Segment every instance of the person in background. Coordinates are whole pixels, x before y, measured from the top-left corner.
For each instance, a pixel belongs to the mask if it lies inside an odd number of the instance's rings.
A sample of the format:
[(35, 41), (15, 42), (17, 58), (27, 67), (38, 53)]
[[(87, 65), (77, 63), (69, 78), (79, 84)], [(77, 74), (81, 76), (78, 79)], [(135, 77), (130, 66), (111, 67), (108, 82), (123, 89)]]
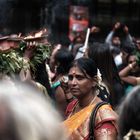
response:
[(121, 54), (120, 54), (122, 62), (121, 64), (117, 65), (118, 71), (122, 70), (123, 68), (127, 66), (128, 60), (129, 55), (133, 53), (136, 49), (137, 48), (133, 47), (133, 45), (127, 42), (126, 42), (122, 45), (121, 46)]
[(55, 57), (54, 59), (55, 55), (60, 48), (61, 50), (62, 45), (60, 44), (56, 44), (58, 45), (54, 45), (54, 47), (51, 53), (48, 64), (50, 68), (51, 73), (50, 74), (51, 81), (54, 77), (55, 75), (56, 66), (55, 61)]
[[(34, 86), (46, 96), (46, 98), (54, 97), (52, 95), (52, 91), (50, 85), (48, 73), (46, 70), (46, 66), (45, 65), (46, 61), (46, 57), (45, 59), (40, 58), (40, 60), (38, 55), (38, 57), (39, 60), (35, 62), (33, 63), (30, 62), (34, 60), (32, 59), (37, 56), (37, 53), (41, 53), (39, 52), (37, 52), (36, 49), (38, 46), (37, 47), (38, 42), (33, 41), (35, 42), (33, 45), (33, 42), (28, 42), (26, 47), (24, 51), (23, 58), (24, 64), (25, 62), (26, 67), (23, 66), (23, 67), (20, 72), (19, 74), (20, 78), (20, 79), (22, 82), (26, 82), (32, 84)], [(42, 55), (44, 54), (40, 54), (40, 57), (44, 56)]]
[[(130, 34), (129, 31), (128, 27), (126, 25), (119, 23), (121, 22), (116, 22), (112, 30), (108, 35), (105, 40), (105, 43), (108, 43), (110, 46), (111, 51), (114, 47), (116, 47), (120, 48), (120, 45), (124, 42), (126, 42), (133, 43), (133, 39)], [(118, 30), (122, 30), (120, 31), (125, 33), (125, 37), (121, 36), (121, 32), (120, 34)]]
[(44, 99), (43, 95), (42, 94), (38, 94), (38, 91), (36, 91), (36, 88), (31, 87), (28, 85), (24, 84), (19, 81), (14, 81), (14, 85), (10, 84), (6, 81), (4, 82), (0, 82), (0, 139), (3, 140), (56, 140), (66, 140), (64, 128), (60, 125), (61, 119), (61, 118), (57, 111), (53, 108), (49, 100)]
[(138, 60), (136, 55), (132, 53), (128, 55), (127, 60), (127, 64), (119, 73), (119, 75), (122, 81), (124, 82), (125, 86), (125, 92), (126, 94), (130, 92), (134, 86), (139, 85), (140, 85), (140, 71), (139, 60)]
[(62, 48), (58, 50), (57, 51), (53, 57), (54, 57), (55, 71), (55, 75), (52, 82), (52, 88), (54, 89), (55, 93), (55, 97), (56, 105), (58, 109), (64, 117), (64, 113), (66, 109), (67, 104), (72, 100), (73, 100), (73, 97), (69, 90), (68, 86), (67, 88), (68, 77), (68, 73), (70, 66), (74, 59), (74, 57), (72, 53), (66, 48)]
[(95, 61), (96, 65), (99, 69), (101, 73), (103, 81), (102, 81), (104, 85), (107, 89), (110, 94), (109, 99), (110, 99), (109, 101), (113, 107), (116, 107), (119, 103), (120, 100), (124, 94), (124, 88), (122, 84), (119, 76), (118, 71), (116, 66), (108, 44), (104, 43), (95, 42), (95, 43), (89, 45), (86, 51), (85, 56), (89, 58), (90, 58)]
[(139, 140), (140, 138), (140, 114), (139, 116), (140, 110), (140, 103), (139, 105), (140, 99), (140, 86), (135, 86), (137, 87), (134, 87), (132, 91), (128, 94), (127, 95), (124, 99), (120, 105), (118, 110), (119, 116), (118, 122), (119, 126), (119, 140)]
[(137, 50), (139, 50), (140, 52), (140, 38), (137, 38), (136, 41), (135, 40)]
[(39, 88), (41, 92), (43, 89), (43, 94), (44, 92), (45, 96), (49, 95), (50, 98), (54, 100), (53, 89), (52, 91), (51, 85), (51, 81), (49, 79), (49, 75), (47, 71), (46, 72), (46, 67), (45, 63), (46, 65), (46, 60), (43, 61), (43, 62), (37, 65), (36, 66), (36, 71), (34, 73), (34, 79), (37, 84), (38, 84), (38, 88)]
[(111, 51), (114, 57), (115, 62), (117, 66), (121, 65), (123, 63), (121, 59), (122, 54), (121, 52), (121, 48), (125, 45), (126, 47), (126, 44), (129, 44), (130, 47), (130, 44), (132, 48), (136, 48), (135, 47), (132, 36), (131, 36), (129, 32), (129, 28), (125, 25), (119, 22), (116, 22), (112, 30), (107, 36), (105, 40), (105, 43), (108, 43)]
[[(89, 128), (91, 112), (92, 112), (95, 105), (103, 101), (96, 95), (98, 94), (97, 90), (97, 86), (100, 86), (99, 77), (97, 73), (97, 68), (95, 63), (92, 59), (86, 58), (80, 58), (76, 60), (75, 60), (73, 64), (71, 66), (68, 75), (69, 79), (68, 81), (68, 85), (69, 87), (71, 92), (75, 98), (68, 106), (66, 112), (67, 119), (63, 122), (63, 123), (66, 128), (70, 140), (79, 140), (83, 139), (84, 140), (88, 140), (89, 138)], [(93, 128), (94, 134), (94, 139), (99, 140), (116, 140), (118, 131), (117, 130), (117, 126), (116, 122), (117, 118), (117, 114), (114, 112), (109, 104), (108, 104), (101, 106), (97, 112), (96, 118), (92, 118), (95, 119), (95, 128)]]
[(75, 57), (79, 49), (79, 48), (83, 47), (85, 41), (87, 29), (90, 28), (91, 30), (91, 34), (93, 34), (98, 33), (100, 29), (95, 25), (92, 23), (92, 19), (91, 17), (93, 9), (92, 4), (93, 4), (92, 0), (70, 0), (72, 1), (66, 0), (61, 0), (59, 1), (55, 1), (51, 10), (52, 12), (51, 18), (50, 21), (50, 37), (49, 35), (50, 40), (53, 40), (50, 42), (54, 42), (57, 44), (62, 44), (62, 46), (66, 46), (72, 52), (74, 56)]

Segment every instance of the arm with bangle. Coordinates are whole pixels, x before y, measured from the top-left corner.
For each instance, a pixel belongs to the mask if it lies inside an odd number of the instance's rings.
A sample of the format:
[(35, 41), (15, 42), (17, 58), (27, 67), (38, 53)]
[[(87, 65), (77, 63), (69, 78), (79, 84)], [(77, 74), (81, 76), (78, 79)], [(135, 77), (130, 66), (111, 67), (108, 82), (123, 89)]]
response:
[(137, 77), (130, 75), (131, 70), (136, 66), (136, 62), (132, 62), (134, 63), (129, 64), (123, 69), (119, 72), (119, 77), (120, 75), (121, 80), (125, 82), (133, 85), (137, 85)]
[(64, 93), (67, 103), (71, 102), (73, 100), (73, 96), (70, 91), (68, 87), (67, 83), (65, 83), (62, 81), (59, 80), (57, 81), (56, 82), (52, 84), (52, 88), (54, 88), (56, 90), (60, 85), (62, 89), (63, 89)]
[(54, 83), (52, 84), (52, 88), (54, 88), (55, 92), (55, 98), (56, 104), (58, 111), (62, 114), (60, 115), (65, 116), (64, 113), (65, 115), (66, 108), (69, 102), (71, 102), (73, 98), (72, 97), (70, 92), (69, 94), (69, 90), (65, 90), (67, 89), (63, 87), (63, 82), (59, 79)]

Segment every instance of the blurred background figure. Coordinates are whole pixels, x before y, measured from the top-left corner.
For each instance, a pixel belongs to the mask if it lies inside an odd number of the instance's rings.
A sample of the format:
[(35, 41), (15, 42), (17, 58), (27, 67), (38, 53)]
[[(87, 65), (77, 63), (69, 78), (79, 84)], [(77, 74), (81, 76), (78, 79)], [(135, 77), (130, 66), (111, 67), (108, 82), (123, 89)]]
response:
[(139, 51), (140, 51), (140, 38), (137, 38), (136, 41), (136, 46)]
[(119, 139), (122, 140), (139, 140), (140, 138), (140, 114), (139, 116), (140, 110), (140, 103), (139, 105), (140, 99), (140, 86), (135, 87), (133, 90), (132, 90), (130, 94), (128, 94), (120, 106), (119, 111), (120, 116), (118, 120), (119, 120), (119, 128), (120, 134)]
[[(50, 42), (57, 44), (57, 43), (67, 47), (72, 52), (74, 56), (76, 55), (79, 49), (79, 48), (83, 47), (85, 41), (87, 29), (90, 28), (91, 28), (91, 35), (94, 34), (98, 33), (100, 30), (96, 25), (91, 22), (92, 20), (91, 15), (92, 7), (91, 9), (92, 1), (90, 0), (74, 0), (70, 1), (66, 0), (62, 0), (58, 2), (56, 1), (52, 9), (52, 16), (50, 24), (50, 33), (49, 38)], [(89, 38), (92, 39), (93, 39), (93, 37)]]
[(62, 45), (61, 47), (61, 44), (58, 44), (53, 46), (55, 47), (52, 49), (50, 57), (48, 61), (50, 61), (48, 63), (50, 64), (48, 64), (50, 68), (51, 73), (52, 72), (50, 76), (52, 80), (55, 75), (55, 65), (56, 67), (55, 60), (55, 56), (58, 50), (61, 49)]
[(86, 51), (85, 56), (89, 58), (90, 58), (95, 61), (96, 65), (100, 71), (102, 76), (103, 81), (102, 81), (104, 86), (105, 86), (110, 94), (110, 100), (109, 100), (112, 106), (113, 105), (115, 107), (118, 105), (120, 100), (124, 94), (124, 88), (122, 84), (118, 73), (117, 68), (114, 61), (113, 57), (109, 48), (109, 45), (106, 43), (102, 43), (96, 42), (94, 43), (89, 45)]
[[(6, 82), (1, 82), (0, 85), (0, 139), (3, 140), (59, 140), (65, 140), (63, 128), (61, 128), (60, 123), (61, 119), (60, 116), (47, 100), (40, 94), (36, 93), (35, 89), (32, 88), (26, 85), (19, 85), (16, 81), (14, 85), (13, 84), (9, 84)], [(7, 88), (4, 87), (6, 86)]]
[(129, 32), (129, 27), (128, 29), (127, 25), (124, 24), (119, 22), (116, 22), (113, 27), (112, 31), (110, 31), (110, 32), (107, 36), (105, 40), (105, 42), (109, 44), (110, 49), (113, 54), (115, 62), (117, 66), (121, 65), (123, 63), (121, 59), (121, 48), (123, 48), (123, 47), (126, 43), (129, 44), (129, 47), (134, 48), (135, 48), (135, 46), (133, 42), (133, 39)]
[(127, 64), (119, 73), (119, 75), (121, 79), (124, 83), (125, 87), (125, 93), (129, 93), (132, 88), (137, 85), (140, 85), (140, 68), (139, 61), (140, 61), (134, 53), (130, 53), (127, 57)]
[(48, 46), (44, 44), (39, 43), (33, 40), (29, 41), (27, 41), (26, 45), (25, 43), (25, 48), (24, 48), (22, 53), (21, 54), (23, 58), (24, 63), (22, 68), (21, 69), (19, 73), (20, 79), (23, 82), (27, 82), (33, 85), (39, 90), (46, 96), (46, 98), (52, 97), (53, 95), (51, 88), (51, 82), (49, 80), (49, 75), (47, 70), (46, 69), (46, 62), (49, 56), (49, 52), (50, 50), (49, 46)]
[(63, 116), (64, 116), (64, 115), (67, 105), (73, 98), (72, 94), (71, 94), (67, 85), (68, 79), (68, 74), (72, 61), (73, 63), (74, 58), (73, 54), (66, 48), (63, 47), (56, 51), (56, 52), (53, 57), (54, 57), (55, 74), (53, 79), (52, 80), (52, 88), (54, 89), (55, 93), (55, 99), (58, 110), (60, 111)]
[(129, 32), (129, 28), (125, 25), (119, 22), (116, 22), (114, 26), (113, 27), (112, 31), (110, 32), (106, 38), (105, 42), (110, 44), (110, 49), (114, 49), (112, 48), (117, 47), (119, 48), (122, 43), (126, 42), (133, 43), (133, 39)]
[[(118, 71), (122, 70), (123, 68), (127, 66), (127, 60), (130, 54), (132, 54), (135, 50), (136, 49), (132, 43), (126, 42), (122, 45), (122, 46), (120, 50), (121, 51), (119, 55), (117, 55), (117, 57), (115, 59), (119, 56), (120, 56), (121, 60), (121, 64), (120, 62), (118, 66), (117, 63), (116, 64), (118, 69)], [(114, 61), (116, 62), (118, 61)]]

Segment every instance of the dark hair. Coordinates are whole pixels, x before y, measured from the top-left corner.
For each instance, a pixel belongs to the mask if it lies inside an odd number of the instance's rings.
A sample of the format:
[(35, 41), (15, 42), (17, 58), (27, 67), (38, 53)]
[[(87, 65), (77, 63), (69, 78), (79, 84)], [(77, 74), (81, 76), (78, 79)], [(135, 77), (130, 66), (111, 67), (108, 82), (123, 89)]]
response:
[(57, 74), (64, 74), (68, 73), (70, 66), (70, 65), (74, 59), (74, 57), (72, 53), (67, 49), (66, 48), (62, 48), (58, 50), (54, 58), (55, 58), (55, 60), (58, 65), (57, 70)]
[(133, 52), (136, 48), (134, 44), (134, 43), (129, 42), (127, 41), (126, 43), (126, 41), (122, 43), (121, 46), (121, 50), (122, 50), (127, 53), (129, 54)]
[[(67, 2), (63, 0), (59, 0), (54, 2), (52, 7), (51, 8), (50, 24), (49, 27), (51, 31), (50, 32), (49, 38), (48, 36), (50, 42), (55, 44), (59, 43), (63, 44), (63, 42), (68, 45), (69, 43), (69, 41), (67, 37), (69, 29), (69, 7)], [(65, 39), (63, 38), (67, 38), (67, 42)]]
[(104, 78), (108, 80), (106, 81), (112, 82), (114, 74), (113, 74), (112, 70), (115, 64), (113, 58), (113, 57), (109, 48), (108, 44), (96, 42), (92, 44), (90, 42), (88, 49), (88, 57), (94, 60), (95, 61), (97, 66), (100, 70), (103, 77)]
[(83, 58), (85, 57), (81, 58), (80, 58), (74, 61), (74, 62), (71, 66), (71, 67), (76, 66), (86, 75), (86, 74), (90, 76), (91, 77), (95, 77), (93, 76), (97, 75), (97, 68), (95, 63), (92, 59), (88, 58)]
[(34, 78), (36, 79), (33, 79), (43, 85), (46, 89), (49, 95), (49, 96), (53, 98), (53, 92), (50, 85), (48, 73), (47, 73), (45, 64), (46, 60), (43, 61), (43, 62), (36, 65), (36, 70), (34, 72)]
[[(120, 116), (118, 120), (119, 120), (119, 124), (120, 138), (122, 140), (123, 137), (128, 133), (130, 129), (135, 129), (133, 130), (139, 131), (140, 129), (140, 102), (139, 104), (140, 100), (140, 86), (136, 86), (138, 87), (134, 87), (134, 89), (132, 89), (131, 93), (127, 94), (126, 98), (125, 98), (120, 106), (119, 111), (120, 114), (118, 115)], [(131, 138), (130, 140), (132, 140)]]
[(120, 98), (123, 96), (124, 92), (123, 86), (122, 86), (120, 78), (118, 74), (118, 71), (114, 61), (113, 56), (109, 48), (109, 44), (96, 42), (92, 44), (89, 44), (88, 50), (87, 55), (88, 53), (88, 57), (94, 60), (102, 75), (103, 81), (105, 83), (109, 90), (111, 97), (111, 101), (110, 101), (113, 106), (116, 106), (119, 102)]

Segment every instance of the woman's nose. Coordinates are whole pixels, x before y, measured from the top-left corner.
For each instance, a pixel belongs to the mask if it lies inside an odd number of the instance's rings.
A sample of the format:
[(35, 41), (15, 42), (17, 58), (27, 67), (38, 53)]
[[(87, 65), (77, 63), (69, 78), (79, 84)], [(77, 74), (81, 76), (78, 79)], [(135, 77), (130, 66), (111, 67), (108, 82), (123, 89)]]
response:
[(73, 80), (71, 82), (72, 85), (76, 85), (77, 83), (77, 82), (76, 78), (73, 78)]

